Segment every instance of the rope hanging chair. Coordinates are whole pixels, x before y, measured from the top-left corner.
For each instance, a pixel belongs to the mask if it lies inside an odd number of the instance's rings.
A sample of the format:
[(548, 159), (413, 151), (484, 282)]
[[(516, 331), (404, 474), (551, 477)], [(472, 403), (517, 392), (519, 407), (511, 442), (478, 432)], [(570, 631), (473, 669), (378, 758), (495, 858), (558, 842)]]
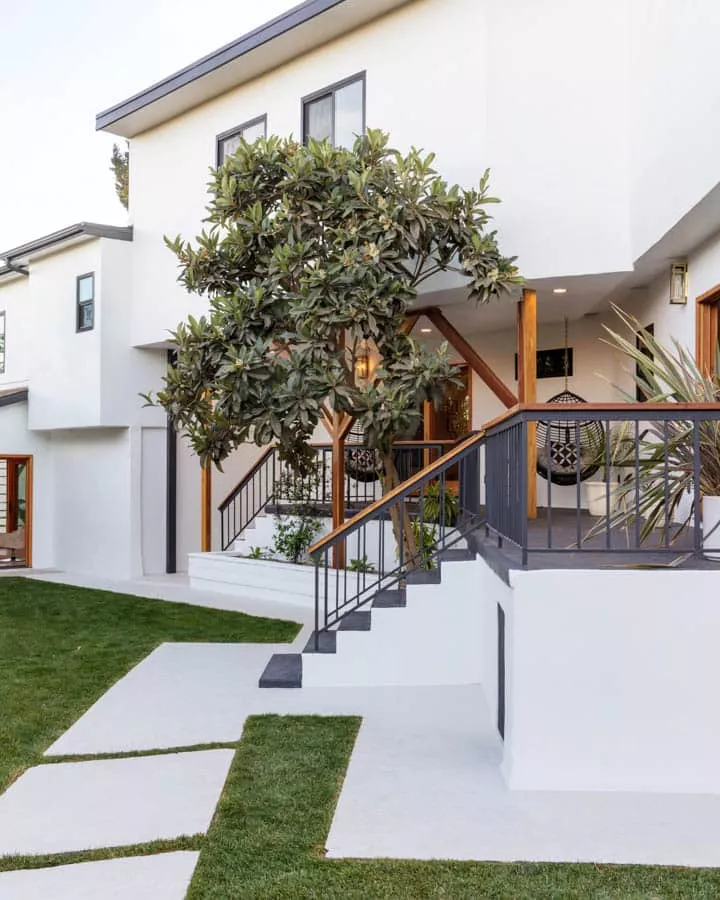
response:
[[(537, 470), (540, 475), (554, 484), (562, 486), (574, 485), (589, 478), (599, 470), (598, 448), (604, 446), (604, 428), (600, 422), (589, 419), (581, 421), (538, 421), (536, 432), (537, 456)], [(568, 390), (568, 326), (566, 318), (565, 323), (564, 390), (549, 399), (548, 403), (556, 405), (586, 403), (585, 399)]]
[(356, 421), (346, 436), (345, 467), (346, 473), (358, 482), (369, 483), (379, 480), (382, 469), (380, 456), (378, 452), (363, 446), (355, 448), (351, 445), (364, 445), (366, 441), (365, 431)]

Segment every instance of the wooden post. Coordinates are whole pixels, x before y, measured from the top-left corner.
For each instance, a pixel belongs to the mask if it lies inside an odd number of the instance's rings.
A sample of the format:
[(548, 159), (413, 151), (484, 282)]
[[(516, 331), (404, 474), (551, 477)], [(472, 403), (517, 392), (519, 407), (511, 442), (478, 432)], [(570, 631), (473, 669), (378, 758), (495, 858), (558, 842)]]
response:
[(201, 467), (201, 552), (210, 552), (212, 545), (212, 474), (211, 463)]
[[(535, 403), (537, 398), (537, 308), (536, 291), (524, 288), (522, 300), (518, 303), (518, 397), (520, 403)], [(537, 464), (536, 423), (529, 421), (527, 429), (527, 516), (532, 519), (537, 518)]]

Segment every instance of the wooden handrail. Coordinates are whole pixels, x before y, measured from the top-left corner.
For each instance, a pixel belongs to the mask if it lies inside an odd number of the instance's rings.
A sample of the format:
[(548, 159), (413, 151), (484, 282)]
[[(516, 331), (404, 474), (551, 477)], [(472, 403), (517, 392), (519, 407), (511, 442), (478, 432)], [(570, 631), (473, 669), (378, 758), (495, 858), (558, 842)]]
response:
[(411, 477), (397, 486), (310, 547), (308, 552), (311, 556), (322, 550), (348, 531), (352, 531), (358, 522), (371, 516), (390, 504), (400, 495), (407, 492), (411, 492), (416, 485), (430, 478), (441, 468), (449, 467), (457, 457), (463, 454), (465, 450), (484, 439), (485, 433), (482, 431), (471, 435), (452, 450)]

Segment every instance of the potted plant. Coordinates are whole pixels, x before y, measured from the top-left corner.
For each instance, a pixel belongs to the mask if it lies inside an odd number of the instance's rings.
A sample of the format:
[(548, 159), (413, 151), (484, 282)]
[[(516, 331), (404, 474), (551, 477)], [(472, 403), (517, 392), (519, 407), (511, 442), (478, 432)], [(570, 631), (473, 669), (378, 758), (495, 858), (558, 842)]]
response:
[[(716, 418), (701, 419), (695, 426), (690, 420), (650, 421), (640, 440), (636, 456), (618, 490), (618, 497), (626, 500), (611, 515), (611, 524), (617, 527), (634, 523), (639, 515), (642, 521), (640, 537), (643, 542), (658, 528), (673, 541), (694, 521), (696, 500), (700, 497), (704, 552), (720, 560), (720, 419)], [(633, 317), (613, 307), (631, 333), (630, 340), (605, 327), (609, 337), (604, 341), (621, 352), (634, 364), (633, 376), (644, 397), (651, 402), (717, 404), (720, 400), (720, 382), (716, 375), (702, 373), (690, 352), (674, 339), (672, 350), (665, 347)], [(621, 390), (630, 403), (635, 400), (635, 395)], [(695, 484), (696, 469), (699, 473), (699, 484)], [(695, 500), (687, 502), (688, 495)]]
[(617, 422), (611, 426), (609, 439), (603, 438), (602, 442), (595, 450), (595, 464), (600, 467), (601, 477), (597, 480), (587, 480), (583, 485), (588, 512), (593, 517), (605, 516), (608, 508), (607, 500), (608, 488), (610, 495), (610, 510), (611, 514), (617, 511), (621, 493), (621, 485), (628, 479), (624, 470), (634, 465), (634, 457), (635, 443), (632, 430), (633, 422)]

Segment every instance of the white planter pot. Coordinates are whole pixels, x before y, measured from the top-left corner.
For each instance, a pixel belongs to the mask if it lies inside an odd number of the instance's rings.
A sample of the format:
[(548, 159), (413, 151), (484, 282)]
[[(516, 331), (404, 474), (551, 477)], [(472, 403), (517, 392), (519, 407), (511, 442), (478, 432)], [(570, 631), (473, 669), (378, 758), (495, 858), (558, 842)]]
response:
[(710, 558), (720, 560), (720, 496), (704, 496), (702, 502), (702, 512), (703, 546), (704, 555)]
[[(606, 498), (607, 486), (605, 482), (591, 482), (584, 482), (585, 497), (589, 514), (596, 517), (601, 517), (606, 515), (607, 509)], [(610, 494), (610, 513), (612, 514), (616, 509), (616, 499), (613, 494), (614, 486), (611, 482), (609, 486)]]

